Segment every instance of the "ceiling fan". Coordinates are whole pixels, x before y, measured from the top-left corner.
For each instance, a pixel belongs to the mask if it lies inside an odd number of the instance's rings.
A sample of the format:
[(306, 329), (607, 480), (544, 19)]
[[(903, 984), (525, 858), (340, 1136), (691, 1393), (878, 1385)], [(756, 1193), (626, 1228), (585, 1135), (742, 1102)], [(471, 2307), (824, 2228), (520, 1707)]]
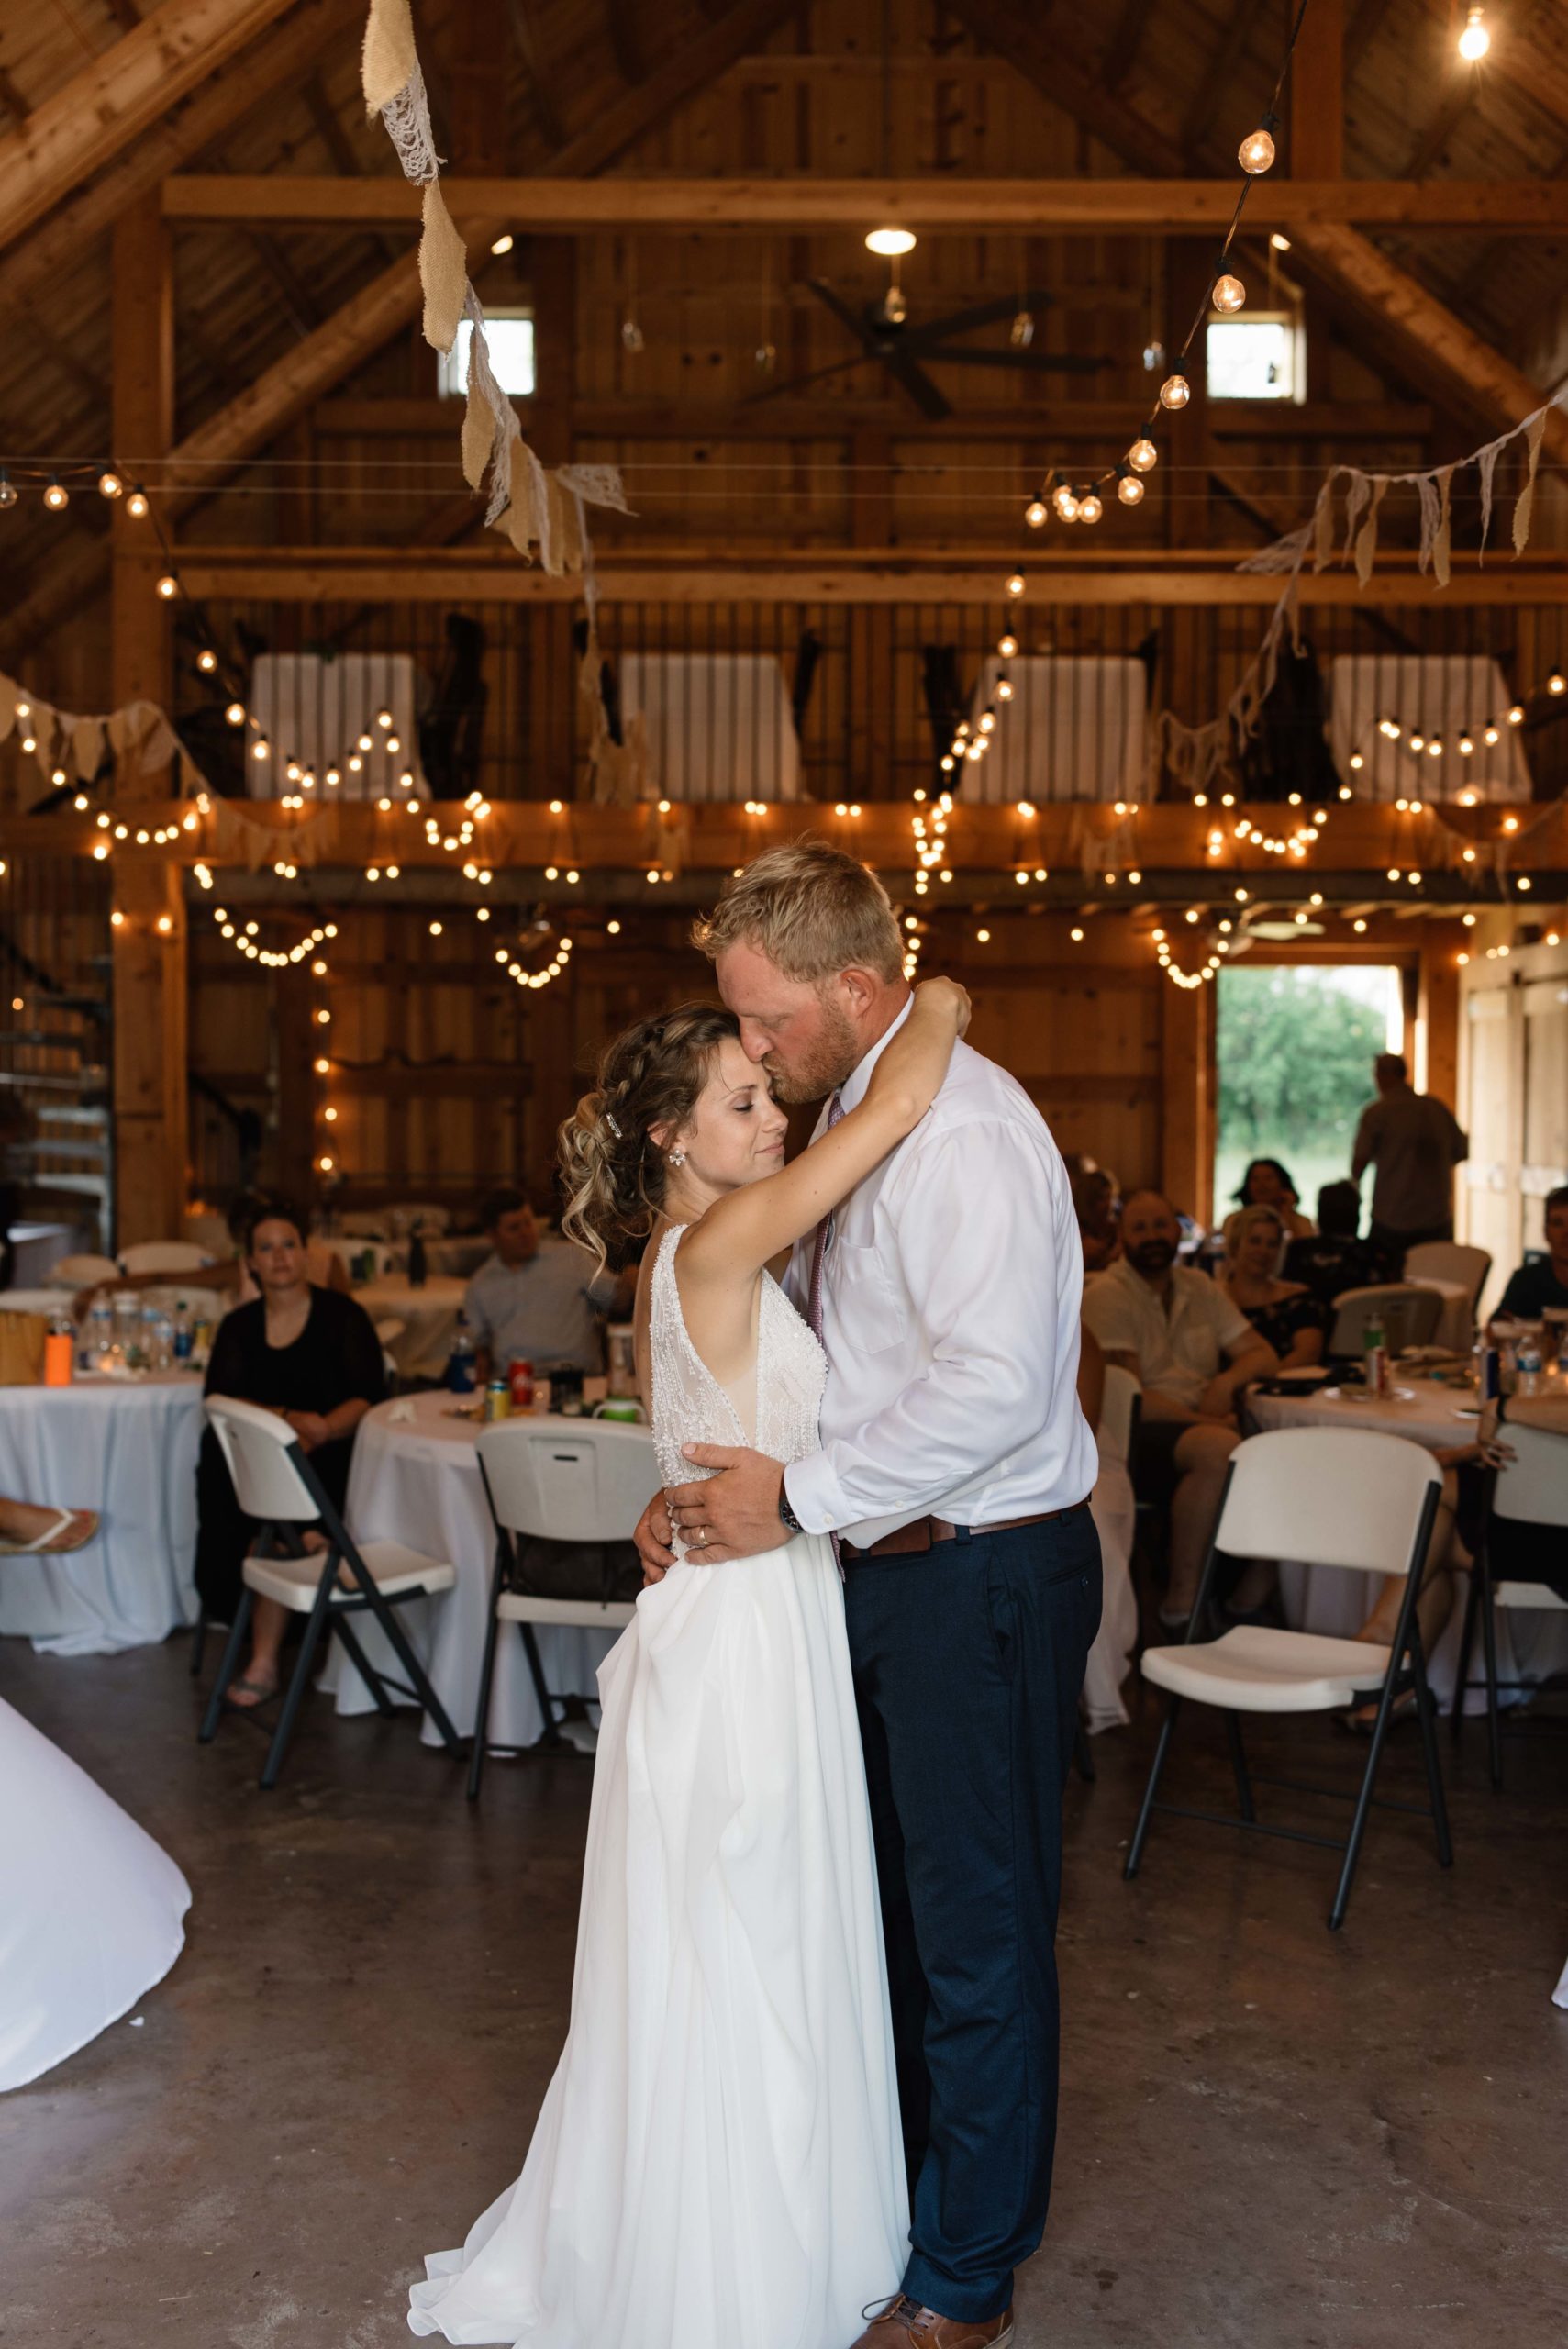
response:
[(952, 338), (1006, 320), (1014, 324), (1050, 306), (1052, 296), (1040, 289), (977, 305), (921, 324), (910, 324), (902, 288), (895, 282), (879, 300), (853, 308), (825, 279), (806, 280), (809, 288), (853, 338), (860, 348), (843, 359), (786, 383), (772, 384), (751, 396), (755, 402), (795, 392), (868, 361), (879, 362), (926, 417), (939, 422), (955, 413), (921, 362), (1090, 374), (1109, 362), (1093, 354), (1040, 352), (1017, 335), (1002, 349), (956, 343)]

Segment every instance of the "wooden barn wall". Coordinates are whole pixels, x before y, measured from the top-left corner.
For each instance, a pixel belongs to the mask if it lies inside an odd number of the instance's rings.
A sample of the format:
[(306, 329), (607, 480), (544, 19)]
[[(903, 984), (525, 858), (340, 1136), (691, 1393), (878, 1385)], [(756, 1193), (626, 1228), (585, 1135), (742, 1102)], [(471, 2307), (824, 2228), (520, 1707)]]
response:
[[(623, 938), (606, 936), (603, 911), (583, 908), (569, 972), (539, 992), (522, 992), (495, 963), (484, 929), (467, 913), (405, 907), (340, 910), (325, 994), (331, 1076), (314, 1077), (321, 1030), (311, 1023), (317, 993), (306, 971), (260, 972), (199, 923), (192, 932), (191, 1043), (196, 1186), (216, 1204), (239, 1177), (231, 1119), (211, 1107), (212, 1092), (261, 1121), (260, 1179), (296, 1191), (316, 1189), (313, 1161), (326, 1149), (339, 1160), (344, 1205), (429, 1197), (466, 1209), (498, 1183), (523, 1182), (543, 1209), (550, 1207), (555, 1130), (587, 1085), (602, 1046), (630, 1021), (685, 997), (713, 996), (710, 968), (686, 942), (684, 917), (628, 918)], [(1161, 1180), (1165, 1131), (1166, 1046), (1189, 1009), (1122, 922), (1090, 923), (1083, 944), (1072, 942), (1068, 915), (955, 917), (931, 953), (930, 967), (960, 974), (976, 1001), (971, 1041), (1014, 1073), (1044, 1113), (1063, 1152), (1087, 1152), (1129, 1184)], [(328, 1101), (339, 1113), (329, 1128), (319, 1115)]]

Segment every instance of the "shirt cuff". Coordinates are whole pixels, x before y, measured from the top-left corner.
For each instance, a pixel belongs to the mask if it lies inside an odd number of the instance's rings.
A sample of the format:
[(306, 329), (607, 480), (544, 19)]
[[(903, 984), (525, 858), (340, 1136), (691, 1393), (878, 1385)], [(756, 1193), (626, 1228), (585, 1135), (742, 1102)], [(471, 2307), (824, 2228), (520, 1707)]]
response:
[(812, 1534), (828, 1534), (851, 1520), (842, 1491), (828, 1453), (820, 1452), (788, 1465), (784, 1472), (784, 1490), (801, 1528)]

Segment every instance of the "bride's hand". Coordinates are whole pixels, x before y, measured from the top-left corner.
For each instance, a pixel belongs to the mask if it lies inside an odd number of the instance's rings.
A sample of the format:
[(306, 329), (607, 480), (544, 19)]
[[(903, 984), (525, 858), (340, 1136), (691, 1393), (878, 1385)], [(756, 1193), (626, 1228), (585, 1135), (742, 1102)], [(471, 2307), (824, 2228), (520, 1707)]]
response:
[(965, 1034), (972, 1016), (971, 997), (962, 985), (946, 977), (934, 977), (917, 984), (914, 993), (917, 1003), (927, 1003), (948, 1011), (952, 1018), (957, 1036), (962, 1037)]

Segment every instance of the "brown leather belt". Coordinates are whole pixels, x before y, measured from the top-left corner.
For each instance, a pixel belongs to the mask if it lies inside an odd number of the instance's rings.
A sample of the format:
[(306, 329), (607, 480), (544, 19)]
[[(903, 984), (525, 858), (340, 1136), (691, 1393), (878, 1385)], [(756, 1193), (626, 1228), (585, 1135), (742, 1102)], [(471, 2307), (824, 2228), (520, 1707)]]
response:
[[(921, 1553), (937, 1545), (960, 1540), (961, 1529), (948, 1520), (929, 1515), (913, 1521), (862, 1549), (841, 1538), (839, 1548), (842, 1558), (852, 1563), (865, 1558)], [(1089, 1506), (1086, 1500), (1062, 1509), (1018, 1517), (1007, 1520), (962, 1529), (964, 1537), (977, 1538), (1029, 1526), (1057, 1521), (1074, 1516)]]

